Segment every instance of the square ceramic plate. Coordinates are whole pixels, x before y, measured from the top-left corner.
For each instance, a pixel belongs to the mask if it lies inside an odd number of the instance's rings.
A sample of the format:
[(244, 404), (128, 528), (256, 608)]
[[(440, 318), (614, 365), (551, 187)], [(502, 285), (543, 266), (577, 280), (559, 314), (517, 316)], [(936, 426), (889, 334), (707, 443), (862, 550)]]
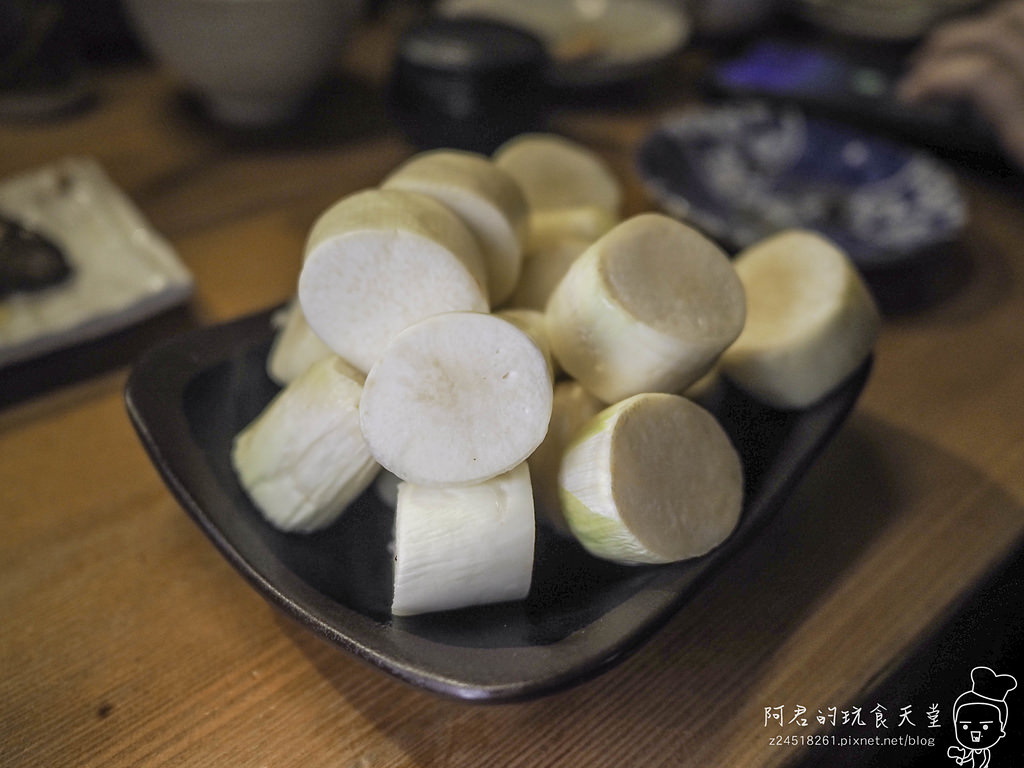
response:
[(95, 159), (86, 157), (71, 157), (0, 182), (0, 213), (45, 236), (62, 249), (72, 270), (69, 279), (40, 291), (11, 294), (0, 299), (0, 368), (121, 330), (187, 300), (193, 292), (193, 278), (168, 242), (152, 228), (131, 200), (118, 188)]
[(369, 490), (330, 529), (310, 535), (283, 534), (264, 522), (235, 479), (229, 453), (232, 439), (279, 390), (266, 376), (264, 364), (273, 334), (270, 311), (177, 337), (150, 351), (139, 361), (126, 387), (128, 412), (151, 458), (178, 501), (236, 569), (270, 602), (322, 637), (404, 681), (447, 697), (489, 702), (519, 700), (540, 696), (588, 679), (622, 660), (680, 610), (717, 568), (773, 516), (781, 502), (852, 409), (868, 377), (870, 360), (826, 400), (803, 412), (783, 413), (759, 406), (732, 389), (724, 393), (716, 412), (745, 461), (747, 502), (738, 529), (724, 545), (702, 558), (669, 566), (626, 567), (596, 560), (575, 544), (538, 530), (533, 587), (526, 601), (401, 619), (389, 615), (392, 572), (388, 548), (394, 514)]

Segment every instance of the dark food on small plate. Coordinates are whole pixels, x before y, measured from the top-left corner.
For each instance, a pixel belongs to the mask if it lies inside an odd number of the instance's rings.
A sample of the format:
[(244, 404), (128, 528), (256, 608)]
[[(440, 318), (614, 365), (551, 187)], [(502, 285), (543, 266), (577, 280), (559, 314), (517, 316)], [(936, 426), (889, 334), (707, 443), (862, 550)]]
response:
[(18, 221), (0, 213), (0, 299), (12, 293), (36, 291), (62, 283), (71, 275), (72, 269), (64, 252), (58, 245), (44, 235), (23, 225)]

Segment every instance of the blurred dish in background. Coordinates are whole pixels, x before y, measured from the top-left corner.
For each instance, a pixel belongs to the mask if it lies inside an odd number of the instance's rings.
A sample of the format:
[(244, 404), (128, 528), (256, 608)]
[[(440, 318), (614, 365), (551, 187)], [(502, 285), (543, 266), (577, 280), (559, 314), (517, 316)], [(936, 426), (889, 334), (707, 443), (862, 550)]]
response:
[(363, 0), (144, 0), (124, 0), (129, 19), (143, 44), (160, 63), (176, 73), (186, 86), (201, 96), (215, 119), (227, 125), (248, 128), (284, 123), (294, 118), (340, 57), (346, 36), (356, 24)]
[(713, 38), (723, 38), (745, 34), (765, 24), (781, 5), (781, 0), (689, 0), (686, 5), (692, 18), (694, 29), (697, 34)]
[(980, 0), (797, 0), (794, 4), (795, 10), (806, 19), (819, 26), (841, 33), (869, 39), (895, 41), (910, 40), (920, 36), (937, 21), (953, 13), (961, 12), (979, 4)]
[(54, 0), (0, 0), (0, 119), (23, 120), (41, 120), (61, 117), (85, 107), (92, 101), (93, 90), (84, 77), (78, 58), (77, 40), (66, 19), (66, 10), (63, 4)]
[[(18, 249), (0, 249), (0, 259), (20, 259), (27, 246), (33, 248), (32, 261), (58, 273), (50, 286), (33, 285), (29, 291), (16, 284), (0, 298), (0, 367), (95, 338), (130, 325), (186, 300), (193, 291), (193, 279), (168, 243), (150, 227), (141, 214), (93, 159), (71, 158), (0, 183), (0, 212), (7, 223), (4, 245), (19, 245)], [(57, 260), (67, 260), (63, 270)]]
[(640, 145), (637, 157), (638, 171), (650, 194), (668, 213), (693, 223), (729, 248), (738, 250), (782, 229), (797, 227), (818, 231), (838, 243), (862, 269), (888, 267), (913, 258), (926, 249), (954, 240), (967, 218), (966, 204), (950, 171), (931, 156), (861, 132), (844, 125), (809, 117), (794, 107), (774, 107), (759, 103), (744, 103), (678, 114), (665, 119)]
[(441, 16), (486, 18), (521, 27), (540, 38), (546, 45), (551, 62), (548, 82), (561, 87), (585, 87), (615, 85), (649, 74), (669, 56), (681, 49), (689, 39), (691, 28), (689, 17), (678, 5), (657, 0), (441, 0), (436, 9)]

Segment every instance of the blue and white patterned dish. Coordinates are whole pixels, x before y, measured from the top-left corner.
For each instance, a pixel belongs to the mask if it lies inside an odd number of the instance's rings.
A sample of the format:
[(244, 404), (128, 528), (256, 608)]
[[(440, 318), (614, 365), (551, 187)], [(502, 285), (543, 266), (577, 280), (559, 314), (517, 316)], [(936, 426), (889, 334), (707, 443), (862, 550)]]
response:
[(740, 249), (782, 229), (800, 227), (819, 231), (837, 243), (863, 268), (882, 267), (954, 239), (967, 220), (966, 204), (950, 171), (930, 155), (860, 132), (848, 126), (808, 116), (796, 108), (743, 103), (670, 115), (641, 143), (637, 157), (638, 172), (653, 197), (667, 213), (694, 224), (729, 249)]

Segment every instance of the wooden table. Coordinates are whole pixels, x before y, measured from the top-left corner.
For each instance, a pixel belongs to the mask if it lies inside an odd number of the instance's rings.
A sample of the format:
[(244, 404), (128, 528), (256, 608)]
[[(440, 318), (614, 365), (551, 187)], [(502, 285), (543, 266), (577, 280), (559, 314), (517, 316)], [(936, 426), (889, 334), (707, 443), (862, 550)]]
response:
[[(826, 732), (813, 718), (818, 709), (872, 708), (876, 688), (912, 649), (960, 605), (982, 578), (1015, 551), (1024, 532), (1024, 216), (1017, 181), (958, 169), (973, 215), (958, 247), (959, 267), (923, 307), (887, 317), (872, 378), (854, 414), (770, 527), (637, 654), (596, 680), (541, 700), (486, 708), (437, 698), (391, 679), (316, 638), (273, 610), (224, 561), (164, 488), (127, 419), (122, 394), (130, 365), (141, 349), (176, 330), (238, 317), (287, 299), (295, 285), (303, 240), (316, 215), (345, 193), (375, 184), (413, 149), (387, 121), (379, 100), (394, 40), (394, 19), (369, 24), (342, 63), (343, 76), (322, 105), (317, 125), (285, 140), (241, 142), (183, 110), (174, 81), (141, 64), (97, 72), (95, 109), (57, 122), (0, 125), (0, 177), (74, 154), (94, 155), (177, 250), (197, 279), (192, 305), (113, 338), (0, 374), (0, 764), (7, 766), (472, 766), (776, 766), (801, 756), (801, 746), (770, 746), (771, 736)], [(599, 150), (623, 177), (630, 214), (650, 207), (631, 168), (634, 144), (664, 111), (685, 102), (691, 63), (682, 59), (645, 95), (622, 105), (575, 104), (556, 111), (552, 125)], [(809, 725), (765, 723), (765, 708), (784, 706), (788, 720), (798, 705), (808, 708)], [(922, 700), (887, 702), (895, 734), (897, 704), (913, 705), (917, 736), (924, 736), (927, 690)], [(972, 665), (985, 659), (963, 658), (964, 688)]]

